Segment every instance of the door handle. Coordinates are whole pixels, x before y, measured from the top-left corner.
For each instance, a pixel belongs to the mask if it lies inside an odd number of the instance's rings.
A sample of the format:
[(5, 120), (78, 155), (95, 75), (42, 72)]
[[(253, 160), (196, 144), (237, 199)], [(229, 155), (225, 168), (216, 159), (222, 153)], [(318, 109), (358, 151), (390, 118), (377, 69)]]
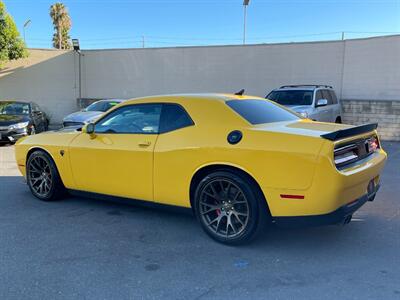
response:
[(142, 147), (147, 147), (151, 145), (151, 142), (149, 141), (140, 141), (138, 145)]

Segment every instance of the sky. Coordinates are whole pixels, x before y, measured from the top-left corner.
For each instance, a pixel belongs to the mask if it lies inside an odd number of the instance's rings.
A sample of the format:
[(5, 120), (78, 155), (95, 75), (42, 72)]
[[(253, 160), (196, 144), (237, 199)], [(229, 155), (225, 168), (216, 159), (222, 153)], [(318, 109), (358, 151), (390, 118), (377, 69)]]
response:
[[(61, 0), (68, 8), (73, 22), (70, 37), (80, 39), (81, 49), (124, 48), (144, 47), (153, 47), (217, 45), (226, 44), (243, 44), (243, 0), (73, 0)], [(331, 40), (341, 39), (341, 32), (345, 32), (345, 38), (353, 38), (400, 33), (400, 0), (251, 0), (247, 10), (247, 44)], [(54, 29), (49, 14), (49, 7), (57, 0), (4, 0), (8, 11), (14, 18), (21, 35), (23, 35), (23, 24), (28, 20), (32, 20), (25, 32), (27, 45), (31, 48), (51, 48), (51, 41)]]

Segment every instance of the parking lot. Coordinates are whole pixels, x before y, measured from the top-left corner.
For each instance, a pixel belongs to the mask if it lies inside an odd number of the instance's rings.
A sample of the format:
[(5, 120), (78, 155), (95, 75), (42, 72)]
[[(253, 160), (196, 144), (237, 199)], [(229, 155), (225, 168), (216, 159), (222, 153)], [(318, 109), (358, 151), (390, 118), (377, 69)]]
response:
[(12, 146), (0, 146), (0, 299), (69, 299), (76, 298), (99, 299), (159, 299), (163, 298), (182, 299), (221, 298), (306, 299), (400, 299), (400, 143), (386, 142), (384, 146), (390, 156), (382, 177), (382, 187), (375, 201), (367, 204), (357, 213), (350, 225), (302, 229), (284, 229), (272, 228), (252, 244), (240, 247), (229, 247), (217, 243), (206, 236), (192, 216), (166, 211), (72, 197), (53, 203), (40, 202), (33, 197), (16, 169)]

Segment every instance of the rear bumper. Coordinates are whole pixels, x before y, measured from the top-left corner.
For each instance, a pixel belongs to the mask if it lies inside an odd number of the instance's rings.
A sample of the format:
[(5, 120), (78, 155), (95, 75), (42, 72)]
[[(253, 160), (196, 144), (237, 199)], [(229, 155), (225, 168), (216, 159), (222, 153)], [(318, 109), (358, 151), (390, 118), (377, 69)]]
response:
[(336, 210), (330, 213), (321, 215), (317, 215), (294, 217), (275, 217), (274, 220), (275, 224), (280, 227), (308, 227), (328, 225), (341, 224), (345, 224), (348, 219), (361, 207), (368, 201), (373, 201), (377, 192), (380, 187), (379, 183), (375, 188), (375, 190), (369, 194), (365, 194), (356, 200), (352, 202), (340, 207)]

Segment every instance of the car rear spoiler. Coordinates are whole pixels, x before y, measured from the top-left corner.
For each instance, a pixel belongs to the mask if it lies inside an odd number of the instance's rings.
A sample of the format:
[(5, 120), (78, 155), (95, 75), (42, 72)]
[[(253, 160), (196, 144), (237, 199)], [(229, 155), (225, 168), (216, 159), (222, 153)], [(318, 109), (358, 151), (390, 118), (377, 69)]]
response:
[(361, 134), (369, 132), (374, 130), (378, 128), (378, 123), (370, 123), (372, 124), (367, 124), (350, 128), (340, 130), (325, 134), (321, 135), (321, 137), (328, 140), (335, 141), (352, 136)]

